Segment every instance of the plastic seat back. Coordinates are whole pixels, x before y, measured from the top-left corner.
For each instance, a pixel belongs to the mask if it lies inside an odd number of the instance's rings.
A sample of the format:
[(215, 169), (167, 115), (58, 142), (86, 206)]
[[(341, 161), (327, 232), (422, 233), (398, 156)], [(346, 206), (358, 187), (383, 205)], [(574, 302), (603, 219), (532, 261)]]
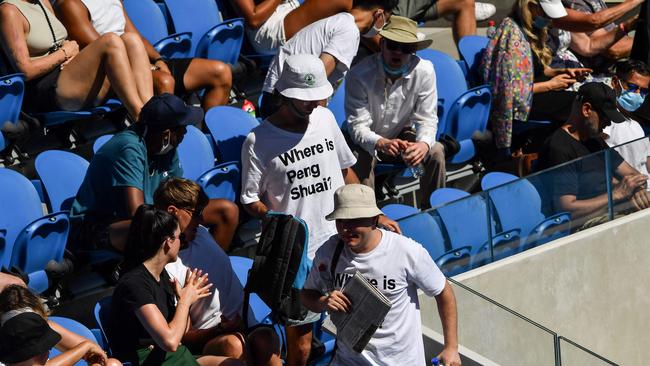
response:
[(239, 163), (235, 162), (227, 162), (218, 165), (206, 172), (200, 177), (197, 179), (197, 183), (201, 186), (210, 198), (221, 198), (236, 202), (238, 201), (240, 191), (241, 175)]
[(0, 168), (0, 202), (3, 210), (0, 210), (0, 265), (8, 267), (12, 254), (13, 246), (17, 238), (26, 225), (43, 216), (43, 211), (39, 197), (36, 190), (29, 180), (20, 174), (12, 170), (4, 168)]
[(461, 38), (458, 44), (458, 49), (461, 57), (465, 62), (468, 68), (470, 84), (475, 86), (479, 81), (478, 69), (480, 64), (483, 53), (489, 41), (488, 37), (476, 35), (468, 35)]
[(417, 208), (410, 206), (402, 204), (389, 204), (382, 207), (381, 210), (386, 216), (393, 220), (398, 220), (405, 217), (418, 213), (419, 211)]
[(177, 150), (181, 166), (183, 170), (183, 177), (193, 180), (197, 180), (201, 175), (214, 167), (214, 154), (210, 142), (203, 132), (193, 126), (187, 126), (187, 131), (182, 141)]
[(205, 58), (213, 60), (219, 60), (225, 63), (232, 65), (236, 64), (240, 53), (244, 37), (244, 21), (240, 18), (225, 21), (212, 28), (200, 38), (199, 43), (196, 49), (195, 57)]
[[(93, 342), (97, 343), (97, 341), (93, 334), (87, 327), (73, 319), (55, 316), (51, 316), (47, 319), (53, 322), (64, 328)], [(50, 353), (50, 358), (57, 356), (62, 353), (57, 349), (53, 348)], [(87, 365), (87, 361), (81, 360), (74, 364), (76, 366), (83, 366)]]
[(427, 251), (434, 260), (444, 253), (445, 253), (445, 237), (441, 228), (439, 221), (428, 212), (421, 213), (405, 217), (397, 220), (404, 236), (406, 236), (421, 244)]
[(43, 152), (38, 155), (35, 161), (35, 167), (38, 175), (43, 183), (47, 195), (50, 212), (55, 212), (69, 210), (76, 195), (78, 190), (82, 183), (89, 165), (88, 161), (73, 153), (57, 150), (49, 150)]
[(205, 116), (205, 121), (219, 152), (219, 162), (226, 162), (233, 161), (240, 162), (241, 158), (241, 149), (244, 141), (249, 132), (260, 123), (249, 114), (238, 108), (227, 106), (218, 106), (210, 109)]
[(337, 123), (342, 128), (346, 119), (345, 108), (345, 78), (331, 98), (327, 106), (334, 115)]
[(10, 267), (14, 266), (19, 268), (25, 272), (29, 273), (44, 269), (50, 260), (61, 261), (64, 253), (70, 228), (70, 224), (67, 213), (60, 212), (42, 217), (27, 225), (19, 234), (14, 243), (10, 264)]
[(470, 195), (468, 192), (459, 189), (453, 188), (437, 188), (430, 196), (429, 201), (432, 208), (438, 207), (443, 205), (449, 202), (455, 201)]
[(197, 46), (204, 35), (212, 28), (222, 21), (217, 4), (215, 0), (163, 0), (167, 7), (172, 20), (175, 32), (191, 32), (192, 36), (192, 47), (191, 54), (196, 54)]
[(164, 38), (168, 36), (168, 30), (165, 18), (161, 10), (153, 0), (123, 0), (123, 5), (126, 12), (133, 23), (138, 30), (152, 45)]
[[(271, 310), (255, 293), (250, 294), (249, 307), (249, 314), (248, 316), (249, 322), (248, 326), (253, 326), (262, 323), (270, 323), (269, 315), (271, 314)], [(230, 256), (231, 265), (242, 287), (246, 286), (249, 271), (253, 264), (253, 260), (249, 258), (234, 256)]]
[[(4, 126), (7, 123), (15, 124), (17, 122), (21, 109), (24, 92), (24, 78), (22, 74), (12, 74), (0, 77), (0, 127)], [(3, 134), (0, 132), (0, 151), (4, 150), (7, 144)]]
[(110, 331), (108, 327), (110, 323), (110, 309), (112, 301), (112, 297), (110, 295), (99, 300), (95, 305), (93, 312), (96, 323), (100, 330), (103, 337), (103, 343), (108, 346), (110, 352), (111, 341)]
[(103, 135), (99, 137), (94, 141), (93, 146), (93, 153), (97, 153), (98, 150), (109, 140), (113, 137), (113, 134), (109, 134), (107, 135)]
[(467, 246), (472, 247), (473, 251), (478, 249), (482, 244), (488, 241), (488, 225), (487, 206), (485, 200), (479, 195), (473, 195), (437, 208), (436, 211), (445, 227), (452, 249), (455, 249)]

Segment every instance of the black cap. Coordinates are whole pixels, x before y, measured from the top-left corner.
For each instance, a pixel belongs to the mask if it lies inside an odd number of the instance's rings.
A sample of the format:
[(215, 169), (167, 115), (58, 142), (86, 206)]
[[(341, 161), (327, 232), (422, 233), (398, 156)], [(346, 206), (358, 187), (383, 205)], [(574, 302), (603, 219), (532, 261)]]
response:
[(165, 93), (153, 97), (142, 107), (140, 115), (139, 122), (149, 127), (162, 130), (176, 127), (185, 126), (199, 122), (204, 119), (204, 114), (201, 108), (188, 105), (180, 98), (172, 94)]
[(603, 83), (597, 82), (589, 82), (591, 83), (586, 83), (581, 86), (578, 91), (578, 96), (581, 98), (582, 102), (589, 102), (597, 110), (601, 112), (614, 123), (620, 123), (626, 121), (626, 119), (618, 110), (616, 106), (616, 95), (614, 90), (610, 87)]
[[(5, 321), (0, 330), (0, 362), (7, 363), (17, 363), (25, 361), (31, 358), (42, 354), (54, 347), (61, 339), (60, 335), (49, 327), (48, 323), (39, 315), (34, 312), (29, 311), (18, 314)], [(9, 312), (2, 315), (6, 316)]]

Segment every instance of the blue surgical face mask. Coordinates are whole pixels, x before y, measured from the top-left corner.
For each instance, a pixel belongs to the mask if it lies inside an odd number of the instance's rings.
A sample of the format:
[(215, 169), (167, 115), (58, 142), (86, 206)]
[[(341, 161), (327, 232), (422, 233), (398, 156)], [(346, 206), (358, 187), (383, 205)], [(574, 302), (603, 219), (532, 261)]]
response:
[(621, 88), (621, 94), (617, 98), (617, 103), (625, 110), (629, 112), (633, 112), (640, 108), (640, 107), (644, 102), (645, 98), (639, 93), (630, 91), (624, 88), (619, 80), (619, 85)]
[(405, 62), (400, 68), (396, 69), (392, 68), (385, 63), (382, 58), (383, 71), (387, 74), (387, 75), (395, 77), (400, 77), (404, 75), (408, 70), (409, 62)]
[(540, 30), (545, 28), (549, 26), (552, 22), (551, 19), (541, 16), (535, 16), (533, 23), (533, 27)]

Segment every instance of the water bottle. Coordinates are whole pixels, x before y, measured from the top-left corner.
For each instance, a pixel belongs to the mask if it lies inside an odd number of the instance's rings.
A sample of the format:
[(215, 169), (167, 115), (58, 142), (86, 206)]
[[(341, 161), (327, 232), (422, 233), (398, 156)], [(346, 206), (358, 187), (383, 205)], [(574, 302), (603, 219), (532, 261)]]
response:
[(491, 39), (495, 35), (496, 31), (495, 21), (491, 20), (488, 22), (488, 26), (486, 32), (486, 36)]
[(410, 166), (409, 168), (411, 173), (414, 178), (421, 178), (424, 174), (424, 168), (423, 164), (419, 164), (416, 166)]
[(437, 357), (433, 357), (431, 360), (431, 365), (434, 366), (438, 366), (440, 365), (439, 360)]

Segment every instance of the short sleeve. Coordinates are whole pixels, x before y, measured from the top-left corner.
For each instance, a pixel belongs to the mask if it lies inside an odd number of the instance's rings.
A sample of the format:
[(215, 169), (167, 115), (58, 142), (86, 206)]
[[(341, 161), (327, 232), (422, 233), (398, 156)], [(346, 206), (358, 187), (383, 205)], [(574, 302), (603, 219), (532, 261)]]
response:
[(136, 281), (137, 277), (131, 277), (129, 280), (122, 284), (120, 294), (121, 300), (128, 312), (133, 312), (144, 305), (151, 304), (156, 304), (156, 301), (154, 297), (153, 290), (149, 285), (149, 283), (142, 281)]
[(345, 65), (345, 70), (349, 69), (355, 56), (356, 56), (360, 39), (359, 31), (352, 19), (348, 20), (349, 14), (345, 13), (337, 16), (334, 23), (331, 28), (329, 40), (323, 49), (323, 53), (327, 53), (333, 56), (341, 63)]
[(407, 269), (407, 275), (411, 282), (415, 284), (420, 289), (429, 296), (436, 296), (442, 292), (446, 284), (446, 279), (440, 270), (424, 247), (410, 239), (404, 238), (409, 241), (406, 252), (408, 264)]
[(241, 159), (242, 163), (242, 187), (240, 199), (241, 203), (248, 204), (255, 202), (260, 201), (260, 184), (262, 177), (262, 170), (261, 163), (255, 152), (255, 132), (250, 132), (242, 147)]
[(140, 151), (139, 146), (131, 145), (127, 145), (121, 150), (119, 155), (113, 162), (110, 172), (111, 186), (116, 187), (133, 187), (144, 191), (144, 178), (147, 169), (146, 156), (146, 152)]

